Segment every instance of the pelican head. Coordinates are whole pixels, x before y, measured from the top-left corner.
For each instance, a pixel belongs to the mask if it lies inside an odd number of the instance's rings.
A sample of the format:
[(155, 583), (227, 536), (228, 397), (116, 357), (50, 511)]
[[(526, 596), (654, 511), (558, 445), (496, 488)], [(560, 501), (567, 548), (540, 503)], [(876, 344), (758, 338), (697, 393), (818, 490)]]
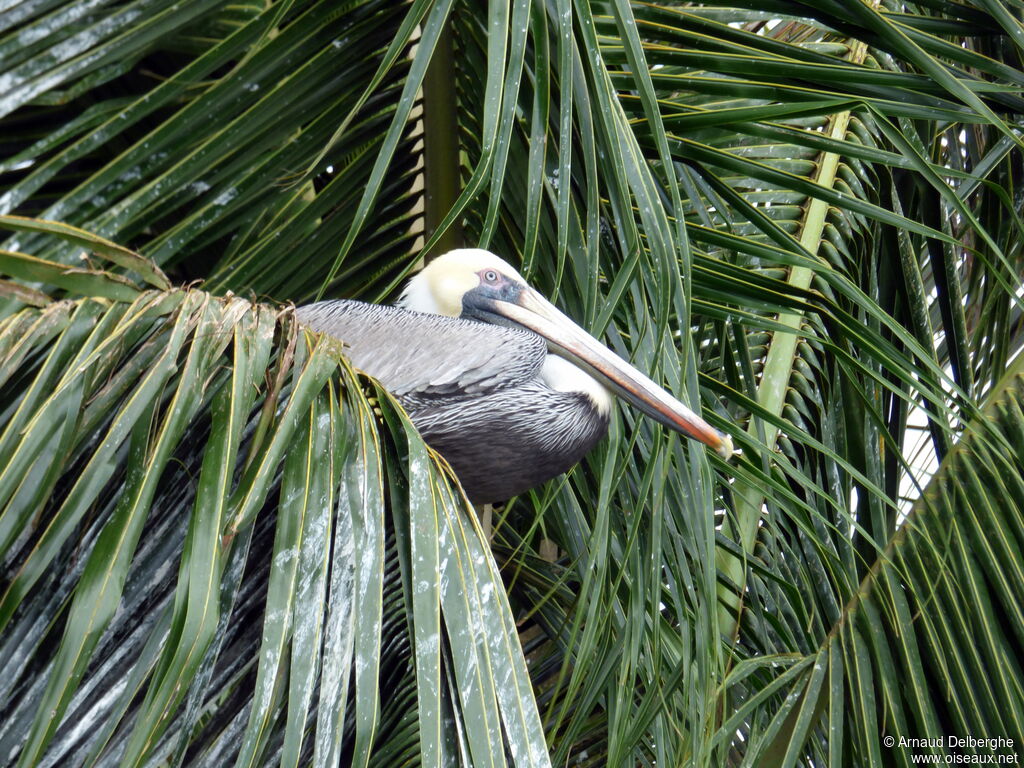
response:
[(455, 317), (462, 316), (493, 324), (526, 328), (547, 340), (549, 350), (585, 370), (621, 397), (658, 422), (705, 443), (726, 460), (734, 453), (731, 438), (719, 432), (641, 372), (598, 342), (525, 282), (519, 273), (506, 262), (494, 254), (482, 249), (458, 249), (439, 256), (410, 280), (398, 302), (407, 309)]

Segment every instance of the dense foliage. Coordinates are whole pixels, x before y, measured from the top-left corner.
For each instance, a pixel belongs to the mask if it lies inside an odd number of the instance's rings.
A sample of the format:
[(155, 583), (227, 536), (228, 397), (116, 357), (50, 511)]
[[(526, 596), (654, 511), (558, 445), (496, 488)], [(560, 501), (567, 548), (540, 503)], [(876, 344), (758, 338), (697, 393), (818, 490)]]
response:
[[(990, 742), (948, 748), (947, 737), (1024, 739), (1024, 254), (1022, 240), (1024, 33), (1018, 1), (764, 0), (754, 3), (533, 2), (120, 0), (0, 0), (0, 548), (0, 765), (612, 765), (910, 765), (913, 753), (1010, 754)], [(732, 435), (742, 454), (728, 464), (622, 408), (608, 440), (567, 477), (491, 511), (483, 527), (390, 397), (347, 367), (339, 346), (298, 329), (286, 304), (328, 295), (384, 301), (424, 256), (457, 244), (489, 246), (576, 319)], [(887, 737), (939, 740), (938, 747), (887, 747)]]

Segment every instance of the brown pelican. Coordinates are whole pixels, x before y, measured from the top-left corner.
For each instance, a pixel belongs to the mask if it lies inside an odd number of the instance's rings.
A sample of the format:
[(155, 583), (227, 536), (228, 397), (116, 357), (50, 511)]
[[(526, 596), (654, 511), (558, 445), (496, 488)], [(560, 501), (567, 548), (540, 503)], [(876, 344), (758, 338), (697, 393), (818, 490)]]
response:
[(499, 502), (538, 485), (572, 468), (606, 433), (612, 400), (605, 386), (657, 421), (707, 444), (726, 459), (732, 454), (732, 442), (631, 365), (612, 353), (526, 284), (517, 271), (493, 253), (478, 249), (458, 249), (438, 257), (409, 281), (396, 307), (343, 300), (321, 302), (297, 308), (299, 322), (344, 341), (351, 364), (374, 377), (401, 402), (426, 442), (448, 461), (472, 503)]

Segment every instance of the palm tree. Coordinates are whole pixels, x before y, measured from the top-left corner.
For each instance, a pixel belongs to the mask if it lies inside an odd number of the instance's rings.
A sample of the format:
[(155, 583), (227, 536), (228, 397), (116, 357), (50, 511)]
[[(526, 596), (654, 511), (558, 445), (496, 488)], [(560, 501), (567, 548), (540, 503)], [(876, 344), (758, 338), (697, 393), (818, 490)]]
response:
[[(1024, 294), (1021, 209), (1024, 28), (1016, 1), (799, 0), (660, 5), (622, 0), (470, 3), (447, 0), (226, 3), (221, 0), (0, 1), (0, 494), (0, 763), (13, 766), (910, 765), (915, 755), (1003, 757), (1024, 743)], [(727, 464), (625, 410), (614, 417), (609, 439), (569, 475), (495, 510), (487, 531), (390, 396), (346, 365), (341, 346), (298, 329), (287, 306), (327, 295), (385, 301), (423, 257), (461, 243), (502, 253), (569, 314), (733, 435), (742, 455)]]

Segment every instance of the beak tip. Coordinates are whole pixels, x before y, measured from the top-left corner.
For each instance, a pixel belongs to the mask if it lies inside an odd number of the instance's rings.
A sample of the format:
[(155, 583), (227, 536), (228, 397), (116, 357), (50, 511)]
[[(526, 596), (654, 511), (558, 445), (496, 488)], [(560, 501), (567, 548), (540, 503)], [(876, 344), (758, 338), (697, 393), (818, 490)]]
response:
[(726, 434), (721, 434), (721, 441), (716, 449), (716, 453), (722, 458), (727, 461), (734, 455), (734, 449), (733, 442), (730, 436)]

